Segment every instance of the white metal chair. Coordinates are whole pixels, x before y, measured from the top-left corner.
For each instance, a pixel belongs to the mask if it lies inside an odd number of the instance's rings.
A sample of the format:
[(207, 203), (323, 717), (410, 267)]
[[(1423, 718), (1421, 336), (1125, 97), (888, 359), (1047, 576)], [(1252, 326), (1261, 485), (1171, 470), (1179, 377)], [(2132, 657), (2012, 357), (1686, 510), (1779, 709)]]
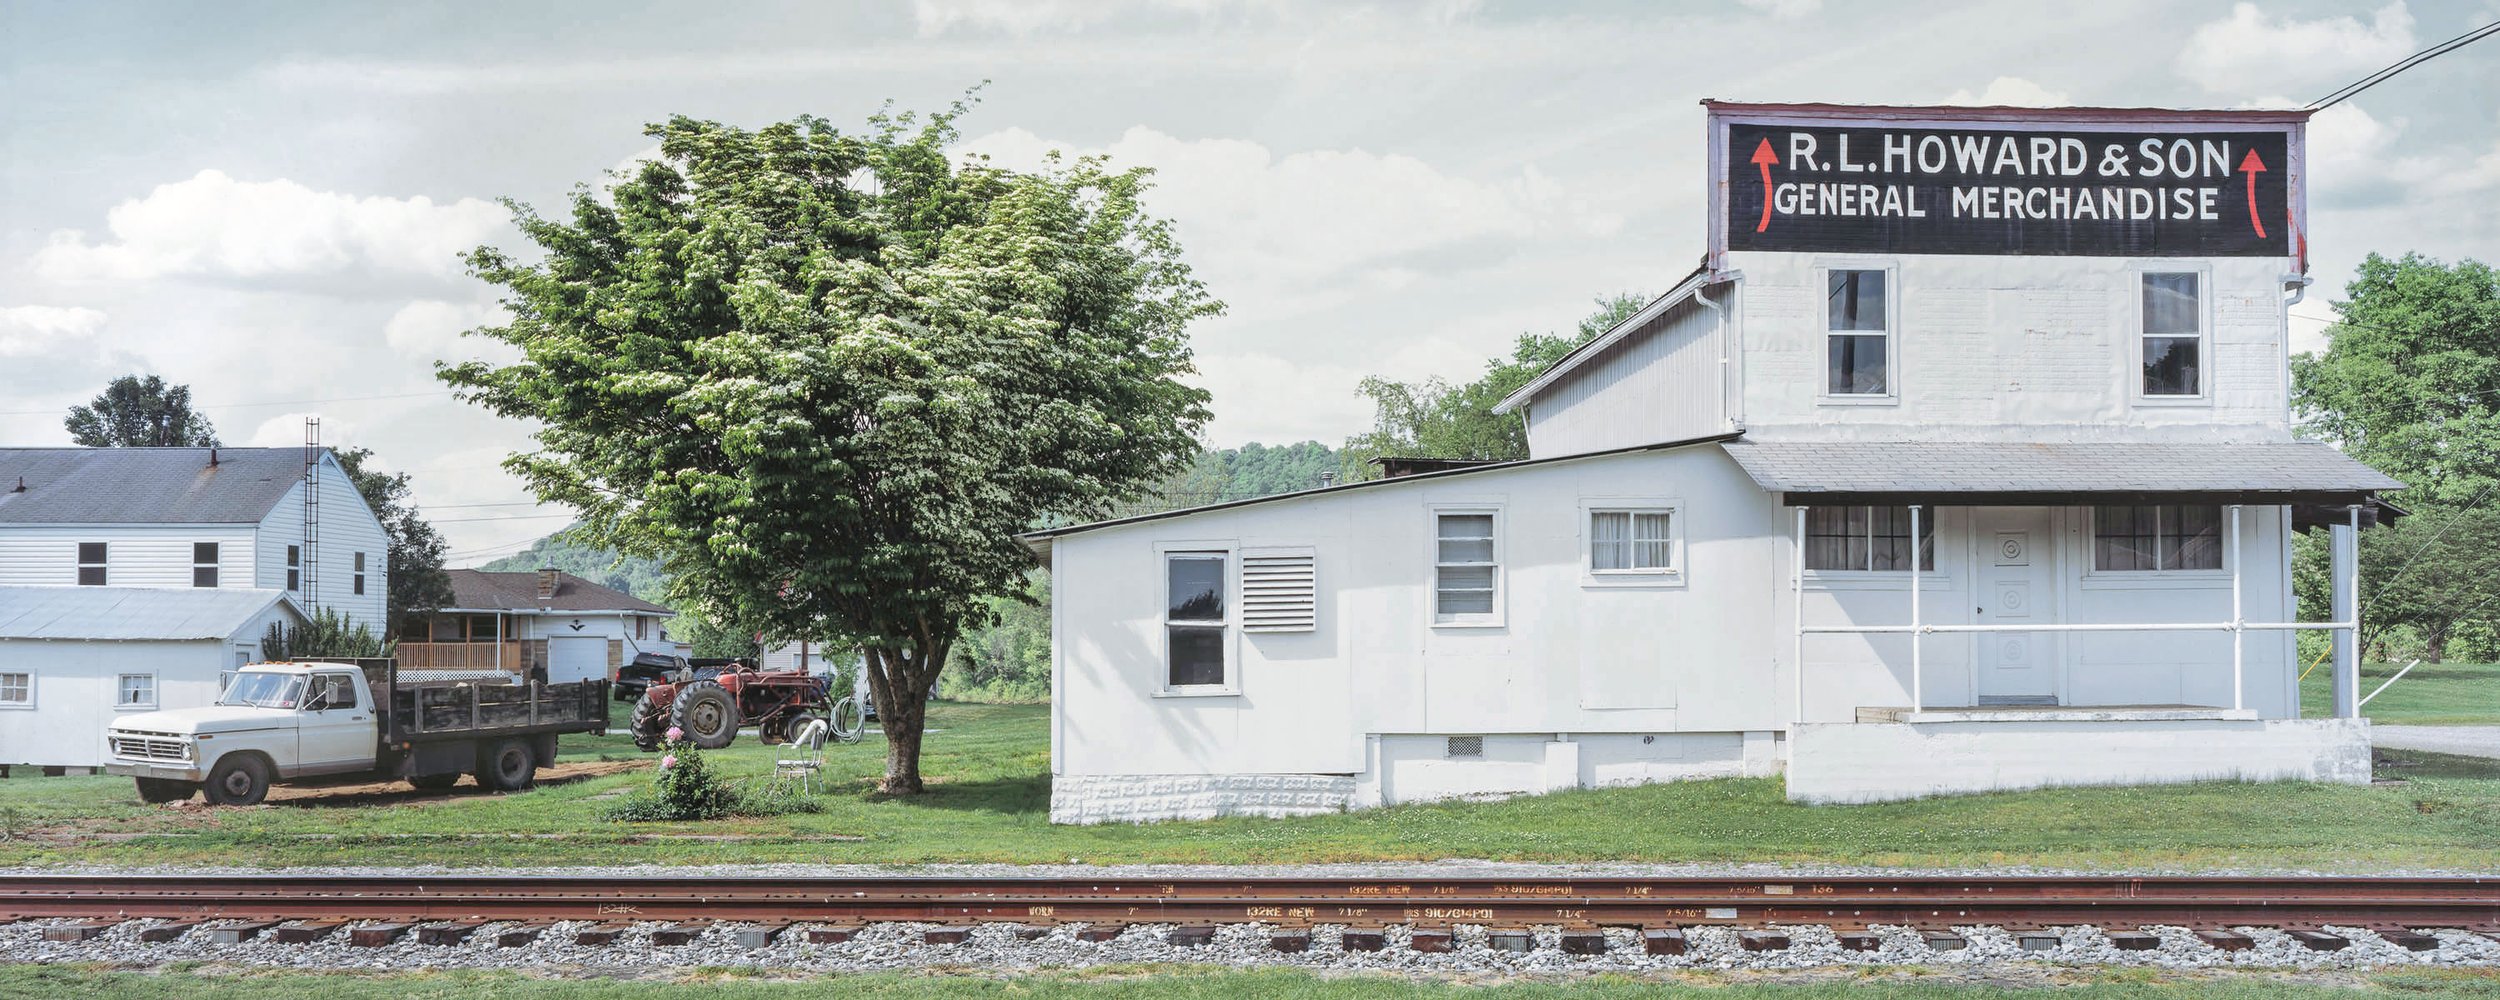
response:
[(797, 733), (787, 747), (797, 754), (793, 757), (776, 760), (773, 774), (776, 779), (794, 779), (806, 792), (813, 793), (813, 782), (824, 766), (829, 726), (825, 720), (812, 720)]

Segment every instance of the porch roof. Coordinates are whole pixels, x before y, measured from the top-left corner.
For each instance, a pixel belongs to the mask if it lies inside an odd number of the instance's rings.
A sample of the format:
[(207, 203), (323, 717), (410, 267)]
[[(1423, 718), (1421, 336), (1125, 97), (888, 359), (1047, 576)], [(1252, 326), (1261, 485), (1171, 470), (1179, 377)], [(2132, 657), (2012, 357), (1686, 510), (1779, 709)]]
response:
[(1721, 445), (1762, 489), (1783, 493), (1789, 505), (1843, 504), (2028, 505), (2164, 502), (2279, 504), (2371, 504), (2379, 492), (2400, 489), (2405, 485), (2322, 443), (2309, 441), (2239, 442), (2160, 441), (2156, 442), (1767, 441), (1747, 437)]

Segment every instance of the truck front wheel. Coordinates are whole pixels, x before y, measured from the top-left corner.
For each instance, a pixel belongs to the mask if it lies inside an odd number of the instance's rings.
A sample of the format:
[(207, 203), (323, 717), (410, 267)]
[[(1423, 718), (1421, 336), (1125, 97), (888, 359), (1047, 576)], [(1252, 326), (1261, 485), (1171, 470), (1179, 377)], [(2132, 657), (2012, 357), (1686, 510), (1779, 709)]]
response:
[(142, 801), (149, 804), (161, 804), (187, 800), (199, 791), (200, 786), (189, 782), (171, 779), (142, 778), (135, 778), (138, 794)]
[(495, 742), (479, 758), (476, 776), (480, 785), (494, 791), (522, 791), (534, 786), (537, 755), (527, 739), (509, 738)]
[(263, 800), (269, 788), (271, 777), (270, 766), (254, 753), (236, 753), (221, 759), (212, 770), (204, 787), (207, 798), (212, 804), (239, 806), (255, 805)]

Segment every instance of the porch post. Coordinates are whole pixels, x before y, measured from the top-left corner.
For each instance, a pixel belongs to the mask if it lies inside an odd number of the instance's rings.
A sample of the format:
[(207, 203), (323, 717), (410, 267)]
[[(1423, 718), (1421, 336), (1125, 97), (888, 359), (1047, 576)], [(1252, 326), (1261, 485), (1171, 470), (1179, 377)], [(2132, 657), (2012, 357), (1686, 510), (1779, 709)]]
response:
[[(1803, 648), (1804, 644), (1802, 597), (1802, 577), (1805, 565), (1804, 548), (1806, 533), (1807, 508), (1800, 506), (1795, 509), (1795, 543), (1792, 555), (1793, 568), (1792, 577), (1793, 650), (1792, 661), (1795, 689), (1794, 723), (1802, 723), (1805, 719), (1805, 697)], [(1792, 741), (1794, 736), (1792, 723)]]
[(1910, 575), (1910, 616), (1913, 678), (1912, 693), (1912, 712), (1923, 711), (1923, 635), (1920, 629), (1922, 623), (1920, 601), (1922, 576), (1921, 571), (1920, 530), (1923, 507), (1915, 504), (1909, 506), (1911, 562)]
[(2244, 633), (2243, 626), (2241, 544), (2242, 505), (2234, 504), (2228, 506), (2229, 516), (2226, 556), (2231, 568), (2232, 598), (2231, 617), (2233, 710), (2244, 710)]
[(2342, 625), (2330, 632), (2333, 641), (2332, 700), (2334, 718), (2355, 718), (2359, 717), (2358, 692), (2358, 572), (2357, 541), (2360, 522), (2360, 505), (2350, 505), (2347, 522), (2331, 527), (2331, 618)]

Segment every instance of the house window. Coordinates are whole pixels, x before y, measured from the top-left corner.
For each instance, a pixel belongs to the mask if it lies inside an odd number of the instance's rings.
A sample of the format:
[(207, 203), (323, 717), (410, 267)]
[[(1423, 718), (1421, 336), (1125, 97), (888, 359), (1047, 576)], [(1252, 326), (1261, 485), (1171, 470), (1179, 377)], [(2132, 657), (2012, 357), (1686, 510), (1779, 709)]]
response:
[(648, 639), (649, 618), (642, 616), (635, 616), (635, 637), (638, 641)]
[(32, 707), (33, 701), (32, 674), (23, 672), (0, 672), (0, 707), (21, 708)]
[(1827, 395), (1885, 395), (1889, 393), (1889, 339), (1886, 272), (1881, 270), (1832, 270), (1827, 273)]
[(152, 707), (156, 706), (155, 674), (126, 673), (119, 675), (117, 683), (117, 707)]
[(364, 595), (366, 591), (366, 552), (355, 552), (353, 558), (353, 564), (352, 591), (354, 595)]
[(1660, 573), (1673, 571), (1673, 542), (1670, 532), (1671, 511), (1661, 509), (1601, 510), (1590, 512), (1590, 570), (1595, 573)]
[(2219, 507), (2195, 505), (2096, 506), (2094, 513), (2094, 568), (2099, 571), (2127, 572), (2223, 569), (2221, 546), (2221, 515)]
[(107, 565), (108, 545), (103, 542), (80, 542), (77, 547), (78, 570), (77, 581), (80, 586), (106, 586), (108, 581)]
[(1167, 603), (1165, 626), (1167, 645), (1167, 686), (1173, 688), (1222, 686), (1227, 683), (1227, 605), (1226, 596), (1227, 556), (1223, 553), (1171, 553), (1166, 555)]
[(2201, 382), (2202, 310), (2198, 273), (2147, 273), (2142, 275), (2142, 322), (2141, 326), (2142, 394), (2148, 396), (2198, 396), (2204, 391)]
[(290, 544), (286, 549), (286, 575), (285, 589), (292, 591), (300, 590), (300, 576), (301, 554), (300, 546)]
[[(1910, 510), (1907, 506), (1889, 507), (1846, 506), (1808, 508), (1805, 561), (1808, 570), (1835, 571), (1909, 571), (1912, 548), (1910, 537)], [(1921, 511), (1916, 549), (1920, 571), (1934, 571), (1934, 510)]]
[(210, 542), (194, 543), (193, 564), (193, 587), (198, 588), (218, 588), (219, 555), (220, 543)]
[(1500, 570), (1496, 530), (1496, 515), (1491, 512), (1445, 512), (1436, 514), (1434, 610), (1434, 622), (1441, 624), (1489, 624), (1498, 620)]

